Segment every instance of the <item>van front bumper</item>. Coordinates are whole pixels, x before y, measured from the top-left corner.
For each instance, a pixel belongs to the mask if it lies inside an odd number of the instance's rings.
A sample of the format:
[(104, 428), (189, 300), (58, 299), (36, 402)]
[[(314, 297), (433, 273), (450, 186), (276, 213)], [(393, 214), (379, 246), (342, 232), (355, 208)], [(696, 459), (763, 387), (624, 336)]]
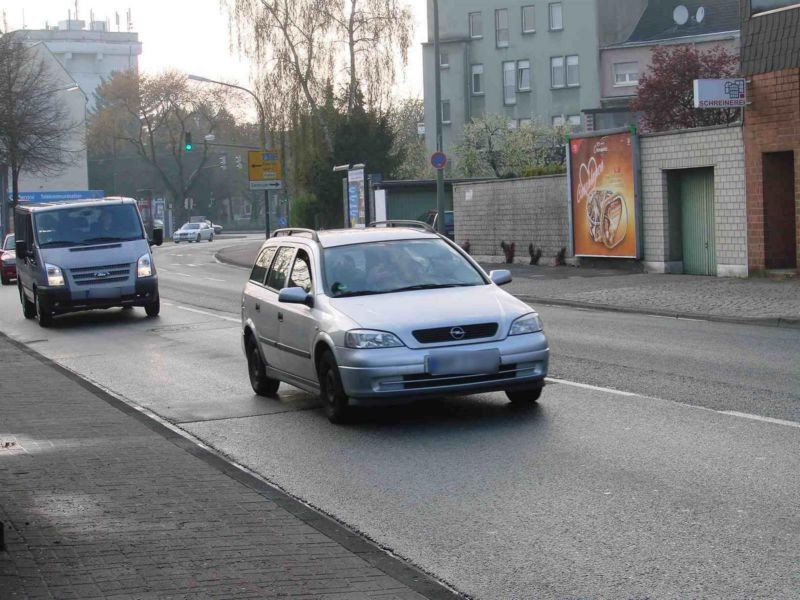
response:
[[(414, 398), (422, 396), (454, 394), (466, 394), (504, 390), (536, 389), (542, 386), (547, 375), (549, 363), (549, 349), (547, 340), (543, 332), (518, 336), (510, 336), (503, 340), (481, 343), (427, 349), (401, 348), (358, 350), (336, 347), (336, 356), (345, 393), (358, 404), (370, 404), (382, 398)], [(500, 357), (500, 369), (496, 372), (477, 374), (430, 375), (427, 371), (425, 358), (433, 352), (444, 351), (456, 353), (496, 349)]]
[(158, 279), (156, 275), (148, 278), (137, 279), (135, 285), (117, 294), (109, 294), (109, 289), (103, 289), (103, 295), (92, 296), (92, 293), (98, 291), (91, 288), (77, 293), (66, 287), (51, 287), (43, 286), (37, 287), (37, 292), (43, 305), (53, 313), (60, 314), (85, 310), (130, 306), (145, 306), (158, 298)]

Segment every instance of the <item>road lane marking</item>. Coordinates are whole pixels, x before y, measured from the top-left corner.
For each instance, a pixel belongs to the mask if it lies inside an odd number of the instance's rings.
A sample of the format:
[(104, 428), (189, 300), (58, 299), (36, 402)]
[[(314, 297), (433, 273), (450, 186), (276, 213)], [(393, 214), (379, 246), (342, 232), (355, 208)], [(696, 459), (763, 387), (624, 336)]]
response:
[(234, 318), (221, 315), (201, 310), (183, 306), (179, 305), (174, 305), (176, 309), (212, 317), (231, 322), (237, 323), (237, 324), (241, 323), (241, 319)]
[(547, 378), (548, 382), (560, 384), (590, 390), (614, 394), (627, 397), (642, 396), (639, 394), (608, 388), (564, 380), (552, 378)]
[(792, 427), (796, 428), (800, 428), (800, 423), (779, 419), (734, 411), (715, 411), (721, 414), (769, 423)]
[(219, 282), (225, 282), (225, 280), (223, 279), (212, 278), (210, 277), (206, 277), (205, 280)]

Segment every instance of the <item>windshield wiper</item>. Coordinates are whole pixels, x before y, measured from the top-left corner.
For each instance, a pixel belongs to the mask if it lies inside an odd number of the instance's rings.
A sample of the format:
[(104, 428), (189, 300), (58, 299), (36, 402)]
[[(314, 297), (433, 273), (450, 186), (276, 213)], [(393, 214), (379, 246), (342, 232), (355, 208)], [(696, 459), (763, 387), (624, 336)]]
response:
[(70, 240), (55, 240), (46, 242), (40, 244), (40, 247), (57, 246), (72, 246), (79, 245), (75, 242)]
[(465, 283), (453, 283), (449, 284), (421, 284), (394, 289), (390, 293), (409, 291), (450, 288), (463, 287), (473, 287), (477, 284)]
[(379, 291), (363, 290), (358, 291), (350, 291), (342, 292), (337, 294), (332, 298), (339, 298), (360, 296), (375, 295), (390, 293), (389, 291)]
[(82, 243), (82, 245), (88, 245), (98, 243), (119, 242), (123, 241), (127, 241), (127, 239), (123, 238), (107, 236), (100, 236), (102, 237), (97, 237), (85, 239)]

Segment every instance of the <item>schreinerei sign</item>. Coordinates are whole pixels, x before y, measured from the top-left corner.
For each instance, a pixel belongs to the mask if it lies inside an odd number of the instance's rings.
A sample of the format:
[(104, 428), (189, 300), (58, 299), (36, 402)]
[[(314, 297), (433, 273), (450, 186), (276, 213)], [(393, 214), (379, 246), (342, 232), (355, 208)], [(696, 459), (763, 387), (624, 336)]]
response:
[(248, 154), (248, 170), (250, 186), (250, 190), (277, 190), (282, 189), (282, 166), (278, 154), (275, 150), (267, 150), (265, 151), (250, 151)]
[(742, 78), (731, 78), (729, 79), (702, 79), (694, 80), (694, 107), (702, 109), (738, 108), (746, 106), (746, 80)]

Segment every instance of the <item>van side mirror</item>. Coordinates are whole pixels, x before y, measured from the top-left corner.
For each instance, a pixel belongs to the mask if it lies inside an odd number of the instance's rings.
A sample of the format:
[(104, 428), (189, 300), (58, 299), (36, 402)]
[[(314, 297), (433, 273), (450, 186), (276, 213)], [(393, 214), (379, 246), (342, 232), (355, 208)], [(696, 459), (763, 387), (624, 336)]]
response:
[(163, 244), (164, 236), (164, 232), (162, 228), (154, 228), (153, 231), (152, 241), (151, 244), (156, 246), (160, 246)]
[(28, 246), (25, 240), (15, 240), (16, 257), (20, 259), (24, 259), (28, 252)]

